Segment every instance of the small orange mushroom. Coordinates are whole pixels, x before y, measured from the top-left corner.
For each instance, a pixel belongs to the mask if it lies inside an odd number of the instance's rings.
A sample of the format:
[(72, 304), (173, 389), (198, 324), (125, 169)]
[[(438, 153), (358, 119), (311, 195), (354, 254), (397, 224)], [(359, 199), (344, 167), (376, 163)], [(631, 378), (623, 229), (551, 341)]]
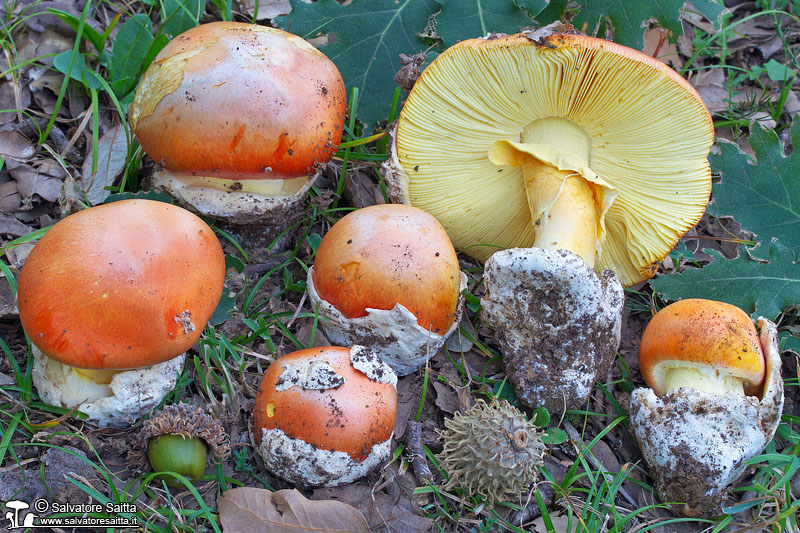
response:
[(758, 317), (758, 331), (749, 316), (737, 307), (725, 303), (699, 299), (687, 299), (669, 305), (656, 314), (646, 328), (641, 342), (639, 358), (641, 371), (650, 388), (637, 388), (632, 392), (629, 407), (631, 427), (654, 479), (654, 485), (663, 502), (681, 502), (675, 509), (686, 516), (715, 516), (729, 500), (730, 486), (744, 473), (749, 460), (762, 453), (774, 436), (780, 421), (784, 400), (781, 356), (776, 325), (764, 317)]
[(317, 294), (349, 318), (365, 317), (368, 308), (390, 310), (397, 304), (402, 305), (414, 314), (420, 327), (441, 334), (450, 328), (455, 318), (459, 295), (460, 272), (456, 253), (445, 231), (435, 218), (421, 209), (399, 204), (383, 204), (364, 208), (350, 213), (334, 224), (321, 241), (315, 260), (313, 277)]
[[(123, 425), (160, 402), (152, 390), (140, 394), (137, 390), (167, 379), (174, 386), (176, 371), (183, 365), (173, 361), (195, 343), (213, 313), (222, 293), (225, 272), (224, 255), (214, 232), (200, 218), (177, 206), (149, 200), (124, 200), (87, 209), (69, 216), (55, 224), (34, 247), (21, 270), (18, 287), (19, 312), (23, 328), (35, 346), (34, 382), (45, 401), (71, 408), (81, 404), (84, 411), (99, 416), (101, 424)], [(149, 378), (138, 374), (130, 379), (127, 393), (114, 390), (121, 385), (113, 380), (123, 371), (168, 363), (172, 366), (157, 370)], [(99, 408), (88, 405), (100, 400), (107, 403), (121, 394), (129, 396), (138, 407), (118, 405), (110, 420)]]
[(685, 299), (667, 306), (656, 314), (647, 326), (642, 337), (639, 354), (640, 369), (645, 380), (658, 396), (662, 396), (672, 389), (679, 387), (690, 387), (708, 392), (725, 393), (731, 392), (756, 396), (762, 391), (765, 372), (765, 359), (758, 333), (752, 320), (746, 313), (737, 307), (726, 303), (700, 299)]
[(165, 169), (154, 174), (154, 185), (180, 198), (195, 210), (213, 217), (238, 223), (247, 223), (271, 215), (280, 219), (273, 211), (303, 198), (321, 167), (331, 159), (341, 140), (346, 108), (345, 86), (338, 69), (324, 54), (302, 38), (275, 28), (236, 22), (214, 22), (195, 27), (181, 34), (163, 48), (143, 76), (130, 110), (131, 124), (145, 152)]
[(268, 468), (275, 474), (292, 482), (310, 486), (332, 486), (351, 481), (365, 475), (388, 459), (397, 409), (396, 377), (393, 371), (371, 351), (359, 346), (348, 348), (331, 346), (301, 350), (285, 355), (272, 364), (263, 377), (255, 402), (253, 432), (255, 442)]
[(309, 271), (307, 283), (312, 306), (319, 306), (323, 329), (332, 343), (341, 345), (368, 344), (401, 376), (415, 371), (433, 355), (457, 326), (462, 302), (460, 291), (465, 285), (465, 277), (461, 274), (455, 249), (445, 231), (435, 218), (421, 209), (401, 204), (384, 204), (367, 207), (350, 213), (335, 223), (322, 239), (313, 266)]

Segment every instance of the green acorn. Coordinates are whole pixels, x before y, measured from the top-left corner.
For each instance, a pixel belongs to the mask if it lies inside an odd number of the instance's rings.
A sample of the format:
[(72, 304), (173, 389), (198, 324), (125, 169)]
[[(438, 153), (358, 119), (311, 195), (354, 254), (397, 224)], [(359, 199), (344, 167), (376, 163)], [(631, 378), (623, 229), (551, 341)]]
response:
[[(224, 461), (231, 453), (227, 434), (219, 421), (208, 414), (200, 407), (194, 408), (187, 404), (175, 404), (164, 407), (159, 413), (155, 414), (143, 424), (139, 449), (145, 452), (153, 471), (175, 472), (195, 481), (201, 478), (206, 468), (208, 451), (216, 462)], [(164, 475), (162, 478), (171, 486), (183, 486), (174, 476)], [(141, 459), (141, 451), (138, 458), (140, 463)]]

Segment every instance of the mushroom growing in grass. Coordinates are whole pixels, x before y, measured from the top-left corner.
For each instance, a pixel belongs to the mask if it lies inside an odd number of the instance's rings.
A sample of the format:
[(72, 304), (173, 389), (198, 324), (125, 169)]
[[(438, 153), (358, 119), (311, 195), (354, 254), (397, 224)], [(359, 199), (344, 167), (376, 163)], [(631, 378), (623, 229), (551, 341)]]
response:
[(150, 200), (125, 200), (85, 209), (58, 222), (38, 242), (22, 267), (18, 287), (19, 313), (23, 328), (31, 340), (34, 360), (33, 380), (43, 401), (68, 408), (78, 407), (100, 426), (124, 427), (157, 405), (175, 385), (183, 364), (183, 353), (196, 342), (221, 297), (225, 272), (223, 252), (213, 231), (198, 217), (180, 207)]
[(258, 222), (263, 225), (284, 228), (303, 215), (301, 205), (322, 167), (332, 158), (341, 140), (346, 104), (345, 86), (337, 68), (326, 56), (300, 37), (271, 27), (231, 22), (214, 22), (195, 27), (178, 36), (163, 48), (143, 76), (130, 109), (131, 124), (144, 150), (161, 168), (153, 177), (153, 187), (166, 191), (197, 212), (236, 225)]
[(348, 348), (331, 346), (301, 350), (283, 356), (270, 366), (263, 378), (257, 394), (254, 408), (253, 437), (258, 451), (270, 471), (283, 479), (302, 486), (333, 486), (349, 483), (380, 467), (389, 459), (397, 406), (396, 374), (369, 349), (359, 346)]
[(746, 461), (762, 452), (774, 435), (779, 423), (784, 399), (776, 325), (764, 318), (758, 318), (759, 333), (749, 316), (737, 307), (725, 303), (699, 299), (687, 299), (669, 305), (657, 313), (645, 329), (640, 346), (639, 359), (641, 372), (650, 388), (638, 388), (632, 393), (630, 408), (631, 425), (644, 456), (656, 479), (655, 487), (664, 502), (680, 502), (679, 511), (688, 516), (719, 514), (728, 492), (728, 488), (744, 471)]
[(514, 35), (461, 41), (438, 56), (418, 79), (400, 115), (386, 175), (394, 199), (423, 209), (439, 219), (458, 249), (487, 263), (483, 317), (499, 338), (510, 379), (520, 399), (531, 407), (543, 404), (559, 409), (582, 406), (596, 379), (607, 374), (618, 345), (623, 298), (621, 285), (631, 285), (650, 277), (681, 236), (698, 222), (704, 211), (712, 188), (707, 154), (715, 136), (711, 117), (693, 87), (660, 61), (635, 50), (579, 34), (564, 24)]
[(415, 371), (434, 355), (458, 325), (463, 303), (461, 292), (466, 286), (466, 276), (460, 272), (456, 252), (445, 231), (434, 217), (418, 208), (395, 203), (371, 206), (351, 212), (335, 223), (323, 238), (317, 250), (315, 261), (307, 276), (307, 287), (312, 309), (319, 309), (321, 326), (332, 343), (342, 345), (367, 344), (401, 376)]

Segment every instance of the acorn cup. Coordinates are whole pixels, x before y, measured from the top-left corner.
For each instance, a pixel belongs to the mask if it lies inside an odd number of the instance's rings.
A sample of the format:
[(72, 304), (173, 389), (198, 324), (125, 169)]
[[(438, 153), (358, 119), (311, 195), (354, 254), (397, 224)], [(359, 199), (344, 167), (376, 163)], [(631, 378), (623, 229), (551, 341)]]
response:
[[(199, 480), (205, 471), (209, 453), (214, 463), (221, 463), (229, 457), (231, 453), (228, 435), (220, 422), (200, 407), (194, 407), (184, 403), (166, 406), (144, 423), (131, 458), (131, 462), (141, 467), (149, 463), (154, 472), (173, 472), (181, 475), (194, 482)], [(167, 474), (156, 476), (174, 488), (184, 485), (175, 476)]]

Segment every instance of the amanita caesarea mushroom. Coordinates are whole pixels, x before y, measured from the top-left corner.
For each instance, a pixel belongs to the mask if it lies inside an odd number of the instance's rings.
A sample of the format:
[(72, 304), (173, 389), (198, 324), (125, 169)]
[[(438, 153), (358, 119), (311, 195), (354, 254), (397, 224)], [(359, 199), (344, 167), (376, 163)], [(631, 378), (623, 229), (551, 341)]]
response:
[[(486, 262), (486, 296), (482, 307), (484, 322), (497, 333), (510, 379), (520, 399), (530, 406), (546, 405), (560, 410), (584, 404), (592, 384), (608, 372), (618, 345), (623, 298), (620, 283), (630, 285), (649, 278), (680, 237), (700, 219), (712, 190), (707, 155), (714, 138), (712, 119), (695, 89), (658, 59), (610, 42), (578, 34), (569, 25), (553, 25), (537, 31), (462, 41), (440, 54), (417, 80), (399, 116), (391, 160), (385, 169), (393, 199), (425, 209), (443, 224), (456, 248)], [(514, 311), (522, 299), (525, 312)], [(589, 294), (590, 300), (575, 300)]]
[(674, 388), (685, 387), (721, 394), (727, 393), (756, 396), (762, 391), (766, 365), (757, 330), (751, 318), (741, 309), (726, 303), (699, 299), (685, 299), (670, 305), (658, 312), (648, 324), (640, 344), (639, 353), (640, 370), (645, 380), (659, 398)]
[(59, 221), (38, 242), (22, 267), (18, 287), (19, 313), (23, 328), (31, 340), (34, 357), (33, 380), (43, 401), (68, 408), (78, 407), (100, 426), (125, 426), (157, 405), (175, 385), (183, 364), (183, 353), (196, 342), (220, 299), (224, 281), (224, 255), (215, 234), (200, 218), (177, 206), (148, 200), (124, 200), (83, 210)]
[(305, 486), (334, 486), (351, 482), (382, 466), (389, 458), (397, 408), (396, 375), (378, 356), (364, 346), (305, 349), (285, 355), (273, 363), (264, 375), (256, 397), (252, 432), (255, 444), (267, 467), (274, 474), (293, 483)]
[(345, 87), (337, 68), (326, 56), (300, 37), (271, 27), (233, 22), (214, 22), (195, 27), (178, 36), (161, 50), (143, 77), (130, 110), (131, 124), (145, 152), (162, 168), (153, 177), (154, 186), (170, 193), (192, 209), (209, 216), (236, 224), (258, 221), (276, 226), (284, 225), (290, 214), (305, 198), (321, 167), (331, 159), (341, 140), (346, 104)]
[(727, 303), (698, 299), (687, 299), (669, 305), (657, 313), (645, 329), (640, 346), (639, 358), (641, 372), (650, 388), (638, 388), (632, 394), (630, 405), (631, 426), (656, 480), (655, 487), (664, 502), (684, 502), (678, 509), (687, 516), (718, 514), (725, 500), (729, 485), (742, 475), (747, 460), (762, 452), (774, 435), (780, 420), (784, 398), (777, 330), (772, 322), (764, 318), (758, 318), (759, 333), (748, 315), (738, 308)]
[(434, 217), (420, 209), (403, 204), (382, 204), (368, 207), (351, 212), (335, 223), (323, 238), (318, 248), (313, 267), (308, 272), (307, 287), (313, 310), (319, 307), (321, 326), (332, 343), (342, 345), (367, 344), (401, 376), (418, 370), (443, 345), (447, 337), (458, 327), (463, 301), (460, 293), (466, 286), (466, 276), (460, 272), (456, 253), (445, 231)]

